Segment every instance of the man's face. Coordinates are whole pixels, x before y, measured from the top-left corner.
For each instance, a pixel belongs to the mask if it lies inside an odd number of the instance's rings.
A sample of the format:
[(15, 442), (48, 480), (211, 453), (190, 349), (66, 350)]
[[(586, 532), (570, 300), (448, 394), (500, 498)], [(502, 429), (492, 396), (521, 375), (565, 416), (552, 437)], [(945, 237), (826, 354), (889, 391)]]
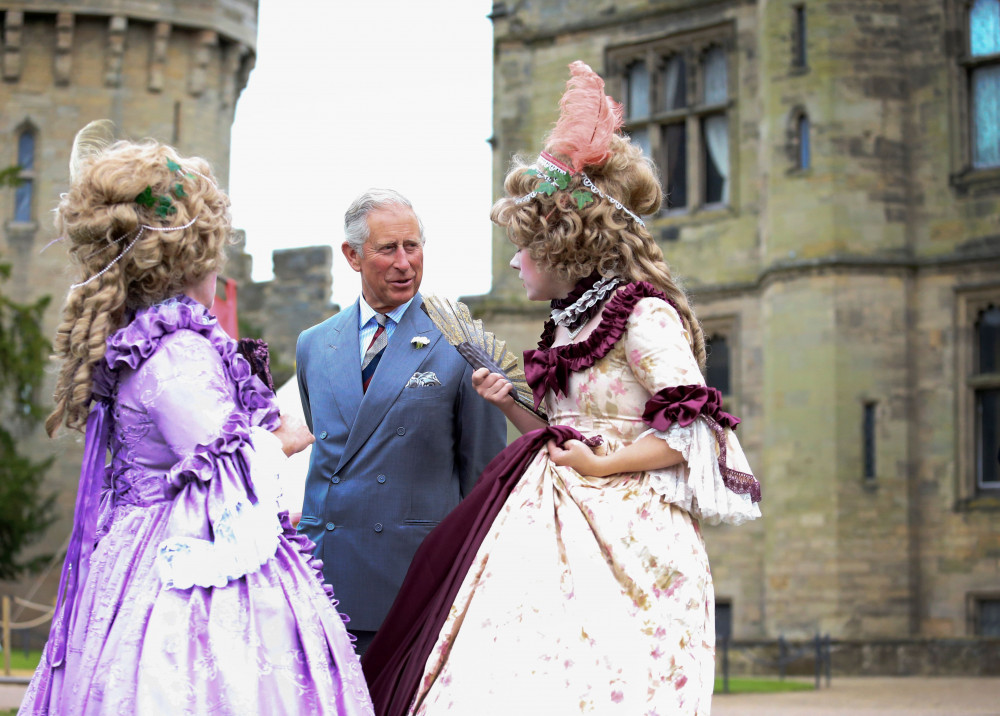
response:
[(370, 234), (360, 253), (354, 251), (346, 241), (342, 246), (342, 250), (352, 268), (361, 274), (363, 298), (375, 311), (382, 313), (388, 312), (410, 300), (418, 290), (421, 281), (423, 253), (418, 220), (410, 208), (403, 206), (389, 206), (372, 212), (367, 217)]

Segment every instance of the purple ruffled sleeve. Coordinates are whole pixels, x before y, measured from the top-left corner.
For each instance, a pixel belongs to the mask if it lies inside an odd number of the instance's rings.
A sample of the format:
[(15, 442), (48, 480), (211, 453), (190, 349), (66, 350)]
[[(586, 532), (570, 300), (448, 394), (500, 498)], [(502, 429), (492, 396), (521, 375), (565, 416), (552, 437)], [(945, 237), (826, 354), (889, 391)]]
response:
[(159, 547), (157, 565), (165, 584), (177, 588), (220, 586), (254, 571), (275, 554), (282, 529), (278, 516), (279, 486), (276, 478), (281, 444), (265, 429), (252, 423), (268, 413), (266, 394), (248, 389), (249, 370), (234, 372), (208, 338), (193, 331), (180, 330), (164, 337), (153, 354), (142, 364), (138, 377), (144, 388), (140, 398), (153, 421), (179, 460), (165, 477), (174, 495), (165, 538)]

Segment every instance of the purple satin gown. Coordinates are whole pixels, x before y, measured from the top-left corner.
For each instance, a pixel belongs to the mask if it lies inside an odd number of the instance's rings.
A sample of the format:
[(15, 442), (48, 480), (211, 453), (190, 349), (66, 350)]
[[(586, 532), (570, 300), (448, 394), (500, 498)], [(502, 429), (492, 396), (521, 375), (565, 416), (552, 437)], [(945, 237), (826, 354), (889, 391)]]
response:
[[(212, 316), (194, 301), (181, 296), (139, 311), (131, 322), (109, 338), (106, 357), (95, 372), (94, 393), (73, 533), (49, 641), (19, 714), (372, 714), (371, 704), (361, 670), (330, 587), (322, 583), (321, 562), (312, 558), (313, 543), (295, 531), (277, 508), (279, 444), (270, 433), (279, 423), (274, 400)], [(104, 445), (113, 457), (106, 469)]]

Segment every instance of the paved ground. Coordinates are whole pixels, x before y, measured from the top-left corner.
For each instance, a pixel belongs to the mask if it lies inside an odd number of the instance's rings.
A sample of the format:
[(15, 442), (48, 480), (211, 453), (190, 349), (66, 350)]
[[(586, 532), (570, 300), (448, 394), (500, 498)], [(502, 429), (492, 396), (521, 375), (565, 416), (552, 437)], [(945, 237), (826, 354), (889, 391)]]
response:
[[(713, 700), (713, 716), (977, 716), (1000, 716), (1000, 678), (911, 678), (846, 677), (833, 680), (831, 687), (815, 691), (768, 694), (718, 695)], [(0, 683), (0, 709), (16, 708), (20, 704), (26, 685)]]
[(866, 677), (833, 678), (831, 687), (815, 691), (757, 694), (717, 695), (713, 700), (712, 716), (1000, 716), (1000, 678), (901, 677), (897, 678)]

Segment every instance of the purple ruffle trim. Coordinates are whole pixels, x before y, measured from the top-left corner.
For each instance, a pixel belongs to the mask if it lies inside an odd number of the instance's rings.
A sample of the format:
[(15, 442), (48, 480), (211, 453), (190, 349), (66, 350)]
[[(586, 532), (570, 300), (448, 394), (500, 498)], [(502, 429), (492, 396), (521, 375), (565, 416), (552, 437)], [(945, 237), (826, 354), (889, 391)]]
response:
[(599, 324), (586, 340), (576, 343), (550, 348), (554, 332), (550, 330), (547, 323), (539, 349), (524, 351), (524, 366), (526, 379), (532, 390), (536, 409), (541, 403), (546, 392), (551, 389), (557, 396), (567, 394), (570, 373), (585, 370), (609, 353), (625, 332), (628, 320), (638, 302), (644, 298), (656, 297), (665, 301), (676, 309), (676, 305), (661, 291), (648, 282), (636, 282), (626, 285), (607, 301)]
[(685, 385), (664, 388), (647, 401), (643, 415), (643, 421), (658, 431), (666, 431), (675, 423), (686, 428), (700, 416), (712, 430), (719, 448), (718, 463), (725, 487), (736, 494), (749, 494), (753, 503), (761, 501), (761, 488), (759, 482), (753, 475), (730, 468), (727, 464), (727, 445), (724, 428), (735, 429), (740, 422), (738, 418), (722, 410), (722, 397), (717, 389), (703, 385)]
[(740, 423), (740, 419), (722, 410), (722, 395), (717, 389), (704, 385), (685, 385), (664, 388), (647, 401), (643, 415), (643, 421), (659, 431), (666, 431), (674, 422), (685, 427), (689, 425), (699, 416), (710, 417), (722, 426), (734, 429)]
[(259, 378), (252, 374), (250, 365), (237, 349), (237, 343), (226, 334), (206, 308), (188, 297), (182, 295), (137, 311), (131, 321), (108, 338), (105, 363), (112, 371), (124, 365), (135, 370), (155, 352), (165, 337), (179, 330), (192, 330), (207, 339), (221, 356), (226, 372), (236, 385), (238, 405), (250, 415), (250, 425), (260, 426), (272, 432), (280, 424), (278, 408), (271, 392)]
[[(284, 538), (298, 551), (307, 565), (312, 569), (317, 580), (334, 608), (339, 607), (339, 601), (335, 596), (333, 587), (325, 581), (322, 560), (314, 556), (316, 544), (304, 534), (291, 525), (288, 510), (283, 510), (278, 515)], [(337, 611), (344, 624), (348, 624), (350, 620), (348, 614)], [(356, 637), (349, 634), (351, 641), (355, 641)]]

